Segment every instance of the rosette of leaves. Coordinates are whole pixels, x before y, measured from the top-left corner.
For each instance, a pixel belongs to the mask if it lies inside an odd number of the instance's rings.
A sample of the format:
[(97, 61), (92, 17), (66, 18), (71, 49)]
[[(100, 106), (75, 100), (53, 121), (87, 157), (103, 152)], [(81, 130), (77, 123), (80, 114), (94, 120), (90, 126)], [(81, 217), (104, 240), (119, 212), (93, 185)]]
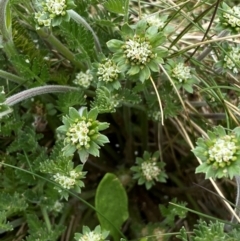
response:
[(98, 115), (98, 108), (93, 108), (88, 112), (86, 107), (82, 107), (78, 112), (74, 107), (70, 107), (68, 116), (63, 117), (63, 125), (58, 128), (58, 131), (65, 134), (64, 143), (64, 148), (62, 149), (64, 156), (71, 156), (76, 151), (78, 152), (81, 162), (85, 163), (89, 155), (90, 154), (94, 156), (99, 156), (99, 151), (100, 147), (109, 142), (108, 138), (104, 135), (98, 132), (104, 130), (109, 127), (109, 124), (105, 122), (100, 122), (96, 119)]
[(107, 59), (104, 55), (100, 55), (99, 57), (100, 61), (97, 63), (93, 63), (93, 74), (97, 82), (97, 87), (105, 86), (106, 87), (111, 90), (116, 89), (116, 90), (120, 88), (121, 86), (120, 82), (118, 81), (124, 78), (124, 75), (120, 70), (116, 64), (112, 59), (108, 58)]
[(240, 30), (240, 6), (236, 6), (236, 5), (232, 7), (228, 6), (227, 4), (223, 2), (222, 5), (222, 10), (219, 15), (220, 23), (220, 28), (224, 30), (229, 30), (233, 33), (238, 33)]
[(181, 87), (190, 93), (193, 93), (193, 84), (197, 83), (196, 82), (196, 80), (194, 77), (192, 68), (188, 67), (190, 66), (185, 66), (184, 62), (181, 60), (174, 61), (172, 60), (168, 60), (166, 67), (166, 69), (168, 72), (171, 78), (173, 79), (174, 83), (179, 90)]
[(123, 99), (123, 98), (119, 92), (120, 91), (110, 91), (107, 87), (103, 86), (102, 86), (96, 89), (96, 96), (91, 104), (91, 106), (92, 108), (97, 107), (100, 114), (101, 113), (111, 113), (116, 112), (116, 108), (120, 107), (122, 103)]
[(84, 182), (81, 180), (85, 178), (86, 172), (82, 171), (83, 167), (83, 165), (79, 165), (74, 168), (74, 164), (71, 160), (70, 157), (59, 155), (54, 160), (52, 159), (48, 159), (40, 164), (40, 168), (41, 172), (50, 174), (51, 175), (51, 179), (58, 184), (54, 187), (62, 197), (64, 197), (67, 201), (68, 197), (68, 190), (73, 190), (77, 192), (77, 193), (81, 193), (81, 188), (84, 187)]
[(218, 126), (213, 129), (213, 131), (207, 131), (208, 138), (199, 138), (196, 143), (197, 145), (193, 151), (196, 156), (202, 160), (202, 164), (196, 168), (196, 173), (205, 173), (205, 178), (217, 178), (228, 177), (232, 179), (235, 175), (239, 175), (240, 171), (240, 137), (237, 131), (237, 128), (231, 131), (228, 135), (225, 130), (222, 126)]
[(106, 239), (109, 233), (109, 231), (107, 231), (101, 230), (101, 228), (98, 224), (93, 231), (91, 231), (89, 227), (85, 226), (83, 226), (83, 230), (82, 233), (75, 233), (75, 235), (74, 237), (76, 241), (108, 241)]
[(157, 26), (149, 26), (146, 20), (142, 19), (135, 25), (130, 25), (126, 24), (122, 27), (121, 32), (122, 40), (113, 39), (107, 42), (107, 46), (113, 53), (113, 59), (116, 63), (121, 72), (127, 73), (127, 75), (139, 77), (140, 81), (143, 82), (151, 77), (151, 72), (159, 72), (159, 64), (163, 64), (163, 58), (166, 54), (166, 51), (160, 47), (165, 40), (164, 33), (159, 31)]
[(159, 151), (156, 151), (153, 155), (149, 152), (145, 151), (143, 155), (143, 158), (137, 157), (136, 160), (136, 166), (131, 167), (131, 169), (134, 173), (133, 177), (134, 179), (138, 179), (138, 185), (142, 185), (145, 184), (146, 189), (150, 189), (154, 184), (155, 186), (155, 182), (166, 182), (167, 175), (166, 174), (164, 170), (165, 163), (160, 161), (156, 161), (159, 159)]
[(76, 7), (74, 0), (43, 0), (39, 1), (34, 1), (34, 5), (37, 11), (35, 14), (35, 19), (39, 29), (39, 27), (45, 27), (58, 26), (60, 25), (62, 21), (69, 21), (70, 17), (67, 11)]
[[(196, 241), (235, 241), (239, 240), (239, 238), (235, 238), (232, 232), (230, 233), (225, 233), (224, 230), (224, 224), (217, 221), (215, 222), (211, 222), (211, 220), (208, 224), (204, 221), (200, 220), (199, 219), (198, 224), (194, 225), (195, 227), (193, 231), (193, 235), (195, 235), (191, 237), (191, 240)], [(180, 230), (180, 235), (177, 235), (177, 239), (178, 238), (183, 241), (188, 241), (188, 235), (184, 227)]]

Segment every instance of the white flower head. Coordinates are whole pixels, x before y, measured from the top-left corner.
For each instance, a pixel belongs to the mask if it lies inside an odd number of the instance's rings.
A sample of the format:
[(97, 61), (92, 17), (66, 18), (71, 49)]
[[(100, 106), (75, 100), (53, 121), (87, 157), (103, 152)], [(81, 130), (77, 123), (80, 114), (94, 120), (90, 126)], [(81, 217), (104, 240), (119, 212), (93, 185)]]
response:
[(144, 177), (145, 177), (147, 181), (151, 181), (155, 179), (157, 180), (158, 176), (161, 172), (161, 169), (158, 167), (156, 162), (154, 161), (145, 161), (147, 162), (143, 162), (141, 165), (142, 172)]
[(102, 238), (101, 234), (98, 234), (93, 231), (90, 232), (85, 234), (81, 237), (80, 238), (78, 241), (101, 241), (102, 239)]
[(126, 57), (131, 63), (139, 65), (146, 65), (150, 60), (153, 56), (152, 49), (152, 47), (148, 41), (144, 40), (139, 37), (136, 36), (132, 39), (130, 39), (125, 42), (124, 48), (124, 52)]
[(240, 66), (240, 48), (238, 47), (232, 47), (231, 49), (224, 58), (224, 67), (229, 69), (233, 71), (234, 74), (238, 73), (238, 69)]
[(228, 9), (228, 13), (223, 13), (223, 18), (226, 20), (225, 25), (229, 25), (234, 28), (236, 28), (236, 30), (240, 29), (240, 6), (235, 6), (229, 10)]
[(115, 63), (110, 59), (106, 59), (104, 62), (104, 63), (99, 64), (97, 74), (99, 82), (100, 81), (108, 82), (112, 82), (118, 78), (120, 71)]
[(178, 63), (172, 71), (172, 77), (176, 78), (180, 83), (185, 82), (189, 79), (191, 78), (191, 74), (190, 71), (191, 71), (190, 67), (186, 66), (184, 66), (184, 63)]
[(156, 26), (160, 29), (164, 27), (165, 23), (166, 22), (162, 20), (159, 16), (159, 14), (155, 14), (153, 15), (147, 16), (145, 17), (147, 22), (150, 26)]
[(237, 147), (232, 137), (228, 135), (225, 136), (217, 139), (214, 145), (208, 150), (209, 158), (211, 160), (213, 160), (217, 162), (217, 163), (228, 162), (234, 160), (234, 154), (236, 153)]
[(82, 71), (77, 74), (76, 77), (73, 81), (73, 83), (82, 87), (87, 88), (89, 87), (93, 79), (93, 77), (91, 73), (90, 74), (90, 70), (87, 70), (86, 73), (82, 72)]
[(50, 14), (57, 15), (64, 15), (65, 13), (65, 8), (67, 7), (66, 2), (66, 0), (46, 0), (46, 3), (44, 5), (46, 9), (46, 11), (50, 13)]
[(88, 136), (90, 129), (89, 131), (89, 126), (91, 126), (91, 122), (88, 122), (84, 120), (81, 120), (76, 123), (72, 124), (66, 134), (65, 142), (68, 143), (70, 143), (77, 146), (79, 148), (83, 147), (87, 148), (89, 147), (90, 137)]
[(58, 173), (54, 175), (53, 174), (53, 178), (55, 182), (59, 183), (62, 187), (66, 189), (70, 189), (73, 188), (76, 182), (76, 179), (74, 178), (69, 177), (65, 175), (63, 175), (59, 173)]

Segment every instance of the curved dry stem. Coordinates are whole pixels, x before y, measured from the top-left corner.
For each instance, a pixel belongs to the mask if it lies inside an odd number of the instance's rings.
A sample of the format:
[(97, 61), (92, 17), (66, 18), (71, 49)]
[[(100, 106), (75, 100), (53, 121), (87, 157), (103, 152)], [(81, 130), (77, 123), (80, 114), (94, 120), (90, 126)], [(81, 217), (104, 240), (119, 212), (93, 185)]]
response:
[(156, 86), (151, 76), (150, 75), (150, 79), (154, 88), (155, 92), (157, 96), (160, 109), (161, 115), (161, 120), (163, 126), (164, 124), (164, 118), (163, 109), (160, 97)]
[(225, 40), (236, 38), (239, 38), (240, 36), (240, 34), (235, 34), (237, 35), (232, 35), (219, 38), (208, 40), (207, 40), (203, 42), (199, 42), (191, 45), (182, 49), (181, 48), (181, 52), (184, 52), (191, 49), (201, 45), (206, 45), (210, 43), (219, 42)]
[[(208, 47), (206, 47), (203, 51), (197, 58), (198, 61), (200, 61), (204, 59), (212, 50), (212, 47), (210, 46)], [(220, 38), (225, 36), (228, 35), (229, 31), (227, 30), (223, 30), (222, 32), (218, 34), (217, 38)]]
[(186, 108), (183, 100), (180, 94), (179, 93), (178, 89), (177, 89), (175, 84), (174, 82), (169, 75), (162, 65), (161, 64), (159, 65), (162, 70), (167, 77), (171, 83), (175, 91), (176, 92), (179, 99), (184, 109), (185, 112), (186, 110)]

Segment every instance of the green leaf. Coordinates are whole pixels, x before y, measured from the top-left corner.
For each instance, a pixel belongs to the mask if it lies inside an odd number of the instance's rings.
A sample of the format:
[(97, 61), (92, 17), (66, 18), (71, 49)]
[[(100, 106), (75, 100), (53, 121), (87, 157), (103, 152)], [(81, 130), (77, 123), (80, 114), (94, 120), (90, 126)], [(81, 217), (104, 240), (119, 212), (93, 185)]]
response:
[(71, 107), (69, 109), (69, 114), (70, 118), (74, 120), (79, 119), (80, 116), (79, 113), (75, 108)]
[(94, 108), (90, 110), (88, 114), (88, 118), (92, 120), (96, 120), (96, 119), (98, 115), (98, 109), (96, 108)]
[(82, 59), (78, 58), (79, 61), (83, 61), (93, 57), (94, 55), (95, 44), (94, 43), (94, 39), (91, 32), (84, 27), (85, 26), (80, 25), (73, 21), (69, 21), (71, 22), (62, 22), (60, 26), (59, 25), (61, 33), (64, 37), (70, 49), (78, 51), (80, 50), (82, 54)]
[(109, 230), (115, 241), (119, 241), (119, 233), (118, 231), (121, 227), (123, 223), (127, 220), (128, 216), (128, 201), (126, 192), (124, 188), (118, 178), (113, 174), (107, 173), (103, 178), (99, 184), (97, 189), (95, 202), (97, 211), (99, 212), (97, 215), (102, 228), (106, 230)]
[(108, 0), (108, 1), (104, 3), (104, 7), (109, 11), (117, 14), (124, 14), (125, 12), (125, 0)]
[(80, 150), (78, 151), (79, 157), (80, 159), (83, 164), (86, 162), (89, 156), (89, 153), (85, 150)]
[(129, 75), (134, 75), (138, 73), (140, 69), (138, 65), (135, 65), (131, 67), (127, 73)]
[(137, 24), (135, 33), (140, 36), (145, 35), (145, 31), (147, 26), (147, 21), (145, 20), (140, 20)]
[(113, 52), (115, 52), (119, 50), (123, 44), (123, 42), (119, 40), (113, 39), (111, 40), (106, 43), (108, 48)]

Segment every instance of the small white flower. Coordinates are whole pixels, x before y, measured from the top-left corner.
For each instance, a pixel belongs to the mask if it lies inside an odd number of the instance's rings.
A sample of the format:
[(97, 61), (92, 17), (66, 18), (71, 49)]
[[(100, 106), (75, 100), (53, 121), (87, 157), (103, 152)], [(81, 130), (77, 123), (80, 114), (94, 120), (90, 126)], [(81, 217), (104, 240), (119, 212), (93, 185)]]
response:
[(208, 150), (209, 158), (211, 160), (213, 160), (219, 163), (224, 162), (228, 162), (232, 160), (236, 151), (237, 148), (235, 142), (233, 141), (231, 136), (226, 136), (216, 140), (215, 144)]
[(228, 9), (228, 13), (224, 13), (223, 16), (225, 19), (227, 24), (228, 24), (232, 27), (237, 29), (237, 31), (240, 27), (240, 8), (239, 6), (235, 6), (229, 10)]
[(140, 39), (135, 36), (135, 38), (133, 39), (129, 39), (129, 40), (125, 42), (124, 48), (124, 52), (129, 61), (134, 63), (137, 64), (146, 65), (150, 60), (153, 54), (151, 48), (152, 50), (152, 48), (149, 42)]
[(108, 59), (106, 59), (105, 63), (99, 64), (97, 74), (99, 82), (100, 81), (109, 82), (113, 82), (111, 81), (117, 80), (118, 76), (120, 72), (116, 65), (112, 60)]
[(165, 21), (163, 21), (160, 19), (158, 14), (153, 14), (155, 15), (146, 16), (145, 18), (147, 22), (150, 26), (156, 26), (160, 29), (161, 27), (162, 29), (165, 24)]
[(61, 210), (62, 210), (64, 206), (63, 203), (62, 203), (57, 200), (54, 204), (52, 208), (53, 211), (57, 212), (61, 212)]
[(57, 15), (63, 15), (65, 14), (66, 2), (65, 0), (46, 0), (46, 3), (44, 5), (46, 6), (47, 10), (50, 14)]
[(177, 78), (180, 83), (185, 82), (192, 77), (191, 76), (190, 70), (191, 71), (190, 67), (186, 66), (185, 67), (183, 63), (178, 63), (174, 69), (172, 71), (172, 77)]
[(68, 136), (65, 138), (65, 142), (73, 144), (79, 147), (88, 147), (90, 141), (90, 137), (88, 136), (89, 130), (89, 126), (92, 124), (89, 122), (85, 122), (87, 121), (83, 120), (73, 124), (72, 125), (66, 134)]
[(161, 171), (159, 167), (156, 164), (156, 162), (143, 162), (141, 165), (142, 172), (147, 181), (153, 181), (151, 180), (156, 179), (157, 181), (157, 178)]
[(53, 174), (53, 178), (55, 182), (59, 183), (62, 187), (66, 189), (70, 189), (73, 188), (76, 182), (75, 178), (72, 178), (58, 173), (54, 175)]
[(93, 77), (89, 70), (87, 70), (86, 73), (82, 72), (82, 71), (78, 73), (74, 81), (73, 82), (73, 83), (82, 87), (87, 88), (89, 87), (93, 79)]
[(240, 48), (238, 47), (232, 47), (231, 49), (224, 58), (224, 67), (229, 69), (233, 71), (233, 73), (238, 73), (238, 69), (240, 65)]
[(81, 238), (77, 240), (79, 241), (101, 241), (102, 239), (102, 235), (100, 234), (98, 234), (93, 231), (90, 232), (85, 234), (81, 237), (79, 237)]

